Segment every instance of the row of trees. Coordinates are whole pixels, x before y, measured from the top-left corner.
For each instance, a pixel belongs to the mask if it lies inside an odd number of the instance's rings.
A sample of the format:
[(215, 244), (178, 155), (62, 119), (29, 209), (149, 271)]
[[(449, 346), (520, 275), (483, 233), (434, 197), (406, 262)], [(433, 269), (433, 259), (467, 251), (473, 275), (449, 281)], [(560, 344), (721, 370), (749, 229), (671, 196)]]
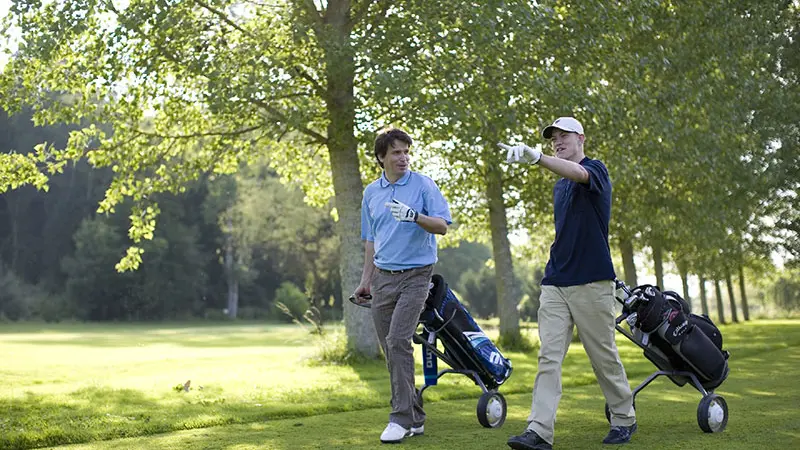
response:
[[(94, 169), (81, 160), (50, 179), (48, 193), (26, 186), (0, 196), (0, 318), (23, 320), (27, 318), (97, 320), (160, 320), (199, 317), (220, 318), (224, 316), (244, 318), (289, 318), (275, 307), (278, 302), (285, 304), (294, 317), (302, 316), (311, 305), (321, 312), (323, 320), (341, 318), (342, 305), (338, 263), (339, 244), (334, 235), (330, 207), (310, 207), (299, 190), (283, 186), (273, 171), (263, 161), (244, 168), (235, 176), (204, 177), (190, 184), (182, 195), (158, 194), (161, 222), (151, 241), (145, 243), (142, 263), (137, 271), (118, 272), (113, 268), (128, 245), (126, 220), (131, 206), (123, 203), (116, 214), (98, 215), (94, 212), (112, 175), (108, 169)], [(492, 258), (488, 246), (466, 242), (440, 252), (442, 263), (436, 268), (479, 318), (496, 315), (496, 294), (492, 283), (493, 271), (486, 263)], [(27, 112), (10, 117), (0, 110), (1, 153), (8, 153), (13, 149), (30, 153), (43, 136), (58, 146), (68, 141), (69, 127), (34, 127)], [(518, 280), (533, 284), (523, 272)]]
[[(93, 212), (111, 175), (105, 169), (93, 169), (82, 161), (51, 180), (47, 194), (28, 187), (5, 193), (0, 204), (0, 292), (0, 314), (12, 320), (38, 316), (52, 321), (71, 317), (87, 320), (146, 320), (204, 316), (218, 318), (225, 309), (229, 317), (256, 318), (282, 316), (274, 307), (277, 301), (288, 305), (293, 316), (300, 316), (313, 304), (327, 320), (341, 315), (340, 282), (338, 276), (338, 249), (328, 208), (313, 208), (305, 204), (299, 191), (285, 188), (264, 163), (246, 167), (236, 176), (207, 177), (191, 184), (184, 195), (160, 195), (162, 223), (147, 246), (139, 271), (119, 273), (112, 268), (126, 247), (125, 213), (98, 217)], [(476, 317), (496, 317), (498, 301), (490, 248), (482, 244), (465, 242), (455, 247), (441, 249), (438, 269)], [(722, 322), (750, 317), (744, 275), (739, 274), (737, 287), (729, 273), (724, 280), (713, 281), (710, 292), (716, 302), (708, 302), (705, 282), (701, 280), (699, 297), (692, 299), (685, 284), (683, 295), (695, 304), (696, 311), (712, 315)], [(11, 118), (0, 112), (0, 132), (9, 148), (31, 149), (43, 135), (57, 143), (67, 140), (69, 130), (63, 127), (34, 127), (25, 113)], [(523, 291), (519, 317), (535, 321), (542, 262), (525, 263), (516, 257), (516, 281)], [(785, 310), (795, 310), (799, 297), (789, 271), (783, 279), (771, 280), (758, 286), (775, 306)]]
[[(42, 3), (24, 0), (13, 4), (7, 30), (20, 30), (19, 48), (0, 76), (2, 105), (13, 110), (32, 104), (37, 122), (81, 124), (63, 148), (43, 144), (31, 158), (9, 155), (3, 160), (5, 189), (27, 182), (42, 188), (47, 180), (40, 169), (60, 170), (66, 162), (86, 158), (93, 166), (110, 168), (113, 176), (100, 207), (108, 212), (127, 198), (132, 202), (130, 237), (135, 244), (118, 266), (125, 271), (140, 263), (142, 242), (152, 237), (159, 210), (154, 204), (157, 192), (178, 192), (206, 173), (229, 173), (264, 155), (284, 179), (300, 181), (313, 204), (323, 205), (333, 197), (342, 291), (347, 295), (359, 281), (362, 248), (357, 227), (363, 181), (377, 175), (367, 150), (375, 129), (386, 123), (402, 124), (428, 144), (419, 153), (436, 176), (453, 207), (459, 227), (452, 238), (481, 239), (491, 243), (502, 337), (511, 341), (519, 337), (519, 284), (515, 280), (509, 233), (525, 229), (535, 238), (530, 254), (541, 259), (550, 228), (550, 177), (523, 167), (505, 168), (495, 142), (521, 139), (533, 144), (538, 130), (555, 116), (574, 114), (587, 125), (587, 152), (606, 161), (616, 185), (612, 244), (621, 251), (626, 281), (635, 285), (634, 252), (651, 248), (657, 277), (662, 280), (664, 259), (674, 260), (685, 280), (690, 272), (712, 280), (755, 266), (778, 247), (797, 257), (798, 111), (797, 4), (787, 0), (777, 2), (706, 0), (689, 4), (659, 1), (617, 2), (571, 0), (458, 2), (291, 1), (280, 4), (226, 1), (165, 3), (160, 0), (142, 0), (121, 6), (111, 2)], [(344, 314), (351, 348), (368, 355), (378, 353), (367, 313), (345, 304)]]
[[(256, 164), (234, 176), (209, 176), (188, 184), (183, 195), (157, 194), (162, 224), (145, 245), (146, 255), (139, 270), (120, 273), (113, 268), (129, 245), (127, 234), (130, 201), (119, 205), (117, 214), (99, 215), (94, 213), (113, 174), (110, 169), (95, 169), (83, 161), (64, 167), (64, 173), (52, 177), (47, 194), (28, 186), (4, 194), (0, 199), (0, 314), (11, 319), (39, 316), (54, 320), (74, 317), (85, 320), (145, 320), (208, 316), (219, 317), (226, 308), (230, 316), (250, 318), (274, 314), (275, 291), (286, 281), (309, 300), (299, 303), (293, 312), (302, 314), (311, 303), (331, 317), (340, 317), (341, 301), (337, 266), (338, 247), (333, 230), (333, 219), (323, 210), (305, 205), (301, 191), (284, 187), (275, 173), (263, 164)], [(58, 145), (67, 141), (70, 130), (64, 127), (34, 127), (26, 112), (10, 118), (0, 110), (0, 150), (5, 154), (14, 149), (30, 153), (43, 136)], [(238, 302), (229, 305), (227, 292), (241, 290), (243, 310), (237, 312)]]

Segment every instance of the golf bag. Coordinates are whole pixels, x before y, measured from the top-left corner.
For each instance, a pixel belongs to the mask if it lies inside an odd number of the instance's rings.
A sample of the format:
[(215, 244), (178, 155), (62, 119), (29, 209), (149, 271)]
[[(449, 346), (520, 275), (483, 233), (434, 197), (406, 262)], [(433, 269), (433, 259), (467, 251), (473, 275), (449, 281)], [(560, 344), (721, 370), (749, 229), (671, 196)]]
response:
[[(650, 347), (645, 347), (645, 356), (662, 370), (673, 370), (690, 372), (696, 375), (704, 388), (711, 390), (718, 386), (727, 378), (729, 371), (727, 362), (729, 353), (723, 350), (723, 340), (720, 331), (707, 316), (692, 314), (688, 304), (674, 291), (661, 291), (652, 285), (643, 285), (633, 289), (632, 293), (640, 299), (633, 309), (636, 315), (635, 325), (632, 330), (638, 339)], [(671, 376), (673, 382), (681, 386), (688, 381), (685, 377)]]
[[(476, 323), (467, 310), (459, 301), (440, 275), (436, 274), (431, 278), (432, 286), (423, 312), (420, 317), (420, 322), (424, 328), (424, 335), (434, 334), (443, 342), (445, 361), (455, 369), (475, 371), (489, 390), (494, 389), (505, 381), (512, 372), (511, 362), (503, 356), (497, 348)], [(427, 359), (425, 369), (429, 367)]]
[[(423, 371), (425, 384), (416, 394), (421, 405), (424, 391), (437, 383), (439, 378), (448, 373), (456, 373), (470, 377), (483, 392), (478, 401), (476, 410), (478, 422), (486, 428), (496, 428), (503, 425), (507, 412), (507, 404), (503, 395), (498, 391), (498, 387), (508, 379), (512, 371), (511, 361), (505, 358), (491, 341), (483, 332), (447, 285), (441, 275), (433, 274), (431, 281), (429, 294), (419, 320), (422, 330), (414, 335), (414, 341), (423, 347)], [(441, 360), (451, 367), (439, 371), (437, 367), (437, 360)], [(442, 343), (443, 350), (438, 349), (437, 340)]]

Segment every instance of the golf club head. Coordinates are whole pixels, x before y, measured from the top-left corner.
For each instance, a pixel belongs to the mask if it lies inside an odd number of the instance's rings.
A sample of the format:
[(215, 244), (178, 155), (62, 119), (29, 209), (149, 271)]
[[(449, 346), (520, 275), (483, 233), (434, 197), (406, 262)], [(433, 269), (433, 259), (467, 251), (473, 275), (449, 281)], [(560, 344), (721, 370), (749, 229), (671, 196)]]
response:
[(371, 308), (371, 302), (372, 296), (368, 294), (366, 295), (357, 297), (353, 295), (349, 297), (349, 301), (357, 306), (367, 308)]

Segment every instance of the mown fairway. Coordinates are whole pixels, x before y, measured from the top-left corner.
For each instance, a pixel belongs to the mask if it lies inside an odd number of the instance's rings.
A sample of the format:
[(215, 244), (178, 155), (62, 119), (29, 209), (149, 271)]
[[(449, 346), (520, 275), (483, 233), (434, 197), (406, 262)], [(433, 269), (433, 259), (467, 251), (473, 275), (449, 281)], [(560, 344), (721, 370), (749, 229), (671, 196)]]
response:
[[(346, 366), (318, 366), (308, 361), (320, 345), (303, 330), (294, 326), (254, 324), (226, 325), (26, 325), (0, 325), (0, 448), (31, 448), (71, 444), (80, 449), (133, 448), (226, 449), (375, 448), (388, 413), (388, 380), (382, 363), (371, 363), (354, 368)], [(800, 391), (795, 387), (800, 375), (800, 321), (758, 321), (724, 327), (725, 347), (732, 353), (730, 377), (717, 392), (726, 398), (731, 412), (727, 431), (714, 435), (703, 434), (695, 421), (700, 394), (688, 386), (680, 388), (660, 378), (637, 397), (640, 429), (629, 448), (700, 448), (704, 449), (799, 448), (800, 440)], [(470, 449), (505, 448), (505, 438), (524, 429), (536, 363), (534, 354), (506, 353), (514, 361), (515, 373), (501, 389), (509, 403), (509, 416), (503, 428), (491, 430), (480, 427), (475, 418), (475, 405), (481, 391), (463, 376), (447, 375), (424, 395), (429, 417), (425, 436), (410, 439), (402, 446), (423, 449)], [(604, 402), (580, 345), (574, 343), (564, 367), (564, 393), (557, 427), (556, 448), (603, 448), (599, 443), (608, 428), (603, 413)], [(637, 384), (655, 369), (632, 343), (617, 335), (631, 383)], [(188, 393), (176, 388), (191, 379)]]

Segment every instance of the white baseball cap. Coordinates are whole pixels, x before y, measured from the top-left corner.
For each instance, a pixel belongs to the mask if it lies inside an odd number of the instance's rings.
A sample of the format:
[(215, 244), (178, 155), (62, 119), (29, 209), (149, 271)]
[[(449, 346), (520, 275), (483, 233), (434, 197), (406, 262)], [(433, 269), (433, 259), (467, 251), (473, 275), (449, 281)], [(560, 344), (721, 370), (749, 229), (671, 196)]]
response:
[(583, 135), (584, 133), (584, 129), (579, 121), (572, 117), (560, 117), (553, 122), (553, 124), (543, 129), (542, 134), (545, 139), (550, 139), (554, 129), (558, 129), (569, 132), (574, 132)]

